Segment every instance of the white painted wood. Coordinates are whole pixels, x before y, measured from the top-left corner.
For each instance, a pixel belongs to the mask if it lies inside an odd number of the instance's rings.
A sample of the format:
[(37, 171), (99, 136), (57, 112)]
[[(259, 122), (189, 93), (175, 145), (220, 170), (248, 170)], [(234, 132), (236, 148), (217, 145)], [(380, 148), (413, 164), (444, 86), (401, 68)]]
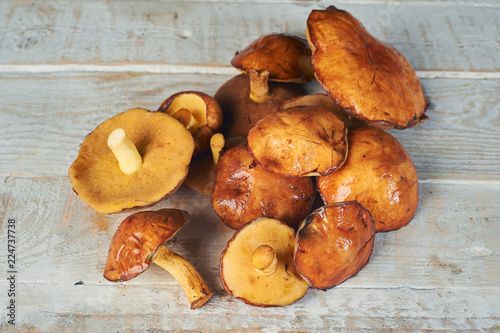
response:
[[(184, 74), (158, 75), (117, 73), (94, 75), (73, 75), (61, 73), (60, 76), (44, 75), (0, 79), (0, 84), (4, 87), (0, 92), (0, 112), (2, 119), (0, 126), (0, 175), (24, 177), (66, 175), (69, 167), (77, 155), (79, 147), (85, 136), (104, 120), (118, 113), (133, 107), (143, 107), (154, 110), (171, 94), (184, 90), (199, 90), (212, 95), (231, 75), (188, 75)], [(403, 144), (414, 160), (421, 179), (449, 179), (500, 180), (500, 136), (497, 130), (500, 126), (500, 80), (422, 79), (423, 85), (432, 105), (427, 113), (431, 119), (417, 127), (400, 131), (391, 131)], [(309, 92), (321, 92), (321, 87), (314, 82), (307, 85)]]
[[(3, 216), (17, 220), (18, 264), (18, 327), (33, 327), (45, 331), (57, 331), (63, 328), (81, 331), (108, 331), (118, 329), (151, 330), (218, 330), (261, 329), (265, 331), (325, 329), (370, 329), (384, 326), (403, 329), (496, 329), (500, 318), (500, 226), (499, 222), (500, 186), (470, 184), (465, 190), (460, 184), (420, 184), (420, 206), (414, 219), (408, 226), (396, 231), (377, 234), (373, 253), (368, 265), (353, 278), (326, 292), (310, 290), (307, 296), (292, 306), (280, 309), (262, 309), (249, 306), (228, 296), (222, 287), (218, 276), (219, 256), (233, 231), (222, 224), (211, 210), (209, 199), (185, 188), (149, 209), (169, 207), (185, 209), (191, 214), (191, 220), (168, 246), (190, 260), (205, 278), (214, 293), (213, 300), (198, 310), (190, 310), (182, 291), (174, 280), (158, 267), (154, 267), (130, 282), (117, 284), (106, 281), (102, 276), (110, 239), (121, 220), (133, 212), (108, 215), (97, 214), (83, 204), (73, 192), (67, 178), (37, 179), (12, 177), (4, 180)], [(1, 280), (0, 293), (5, 294), (7, 283)], [(5, 242), (5, 223), (0, 241)]]
[[(214, 2), (186, 1), (124, 1), (114, 2), (94, 1), (76, 2), (59, 0), (38, 2), (0, 2), (0, 9), (0, 47), (0, 64), (63, 63), (146, 63), (161, 64), (229, 66), (232, 56), (258, 37), (273, 32), (287, 32), (304, 37), (307, 17), (312, 9), (325, 8), (331, 2), (301, 1), (243, 2), (221, 1)], [(376, 36), (394, 46), (403, 53), (417, 70), (474, 71), (496, 72), (500, 69), (496, 56), (500, 53), (498, 39), (498, 2), (470, 2), (466, 3), (418, 1), (405, 2), (365, 1), (354, 3), (339, 3), (338, 7), (352, 12)]]
[[(267, 332), (296, 331), (499, 332), (500, 328), (500, 93), (498, 26), (498, 0), (437, 1), (355, 0), (334, 3), (353, 12), (367, 27), (402, 51), (415, 67), (431, 103), (428, 121), (407, 131), (389, 131), (401, 141), (416, 163), (420, 181), (420, 205), (411, 224), (397, 231), (376, 234), (374, 251), (368, 265), (356, 276), (326, 292), (312, 290), (296, 304), (283, 308), (254, 308), (232, 298), (223, 289), (218, 274), (219, 256), (234, 231), (221, 224), (208, 199), (183, 186), (176, 194), (147, 209), (171, 207), (185, 209), (192, 215), (190, 221), (168, 245), (193, 263), (215, 293), (211, 301), (198, 310), (190, 310), (181, 288), (167, 273), (155, 266), (131, 282), (112, 284), (102, 276), (110, 239), (120, 222), (133, 211), (101, 216), (83, 204), (73, 191), (66, 174), (85, 135), (110, 116), (133, 107), (156, 109), (165, 98), (181, 90), (199, 90), (211, 94), (237, 72), (228, 65), (233, 53), (262, 34), (274, 31), (302, 34), (309, 10), (330, 5), (328, 1), (275, 0), (271, 1), (167, 1), (73, 2), (56, 0), (44, 2), (4, 1), (0, 3), (0, 238), (1, 257), (0, 304), (0, 332), (227, 331), (254, 331)], [(16, 307), (16, 327), (7, 323), (6, 311), (8, 291), (6, 249), (8, 219), (16, 219)], [(321, 91), (318, 83), (307, 84), (308, 93)]]

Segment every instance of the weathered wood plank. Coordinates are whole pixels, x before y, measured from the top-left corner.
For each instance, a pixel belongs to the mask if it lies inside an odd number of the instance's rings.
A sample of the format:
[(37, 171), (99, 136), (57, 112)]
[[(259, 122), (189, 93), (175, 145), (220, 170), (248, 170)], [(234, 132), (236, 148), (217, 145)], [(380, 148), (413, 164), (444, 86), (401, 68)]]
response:
[[(58, 0), (32, 3), (28, 2), (6, 1), (0, 3), (0, 64), (126, 63), (185, 64), (228, 66), (235, 51), (241, 49), (260, 36), (273, 32), (285, 32), (303, 36), (307, 17), (312, 9), (324, 8), (331, 3), (311, 1), (243, 2), (219, 1), (214, 2), (184, 1), (166, 1), (75, 2)], [(374, 35), (391, 44), (403, 53), (417, 70), (494, 72), (500, 69), (496, 56), (500, 51), (498, 40), (498, 11), (486, 2), (463, 2), (459, 5), (445, 2), (408, 2), (363, 1), (337, 4), (341, 8), (351, 11)]]
[[(375, 327), (390, 327), (401, 331), (417, 329), (466, 331), (471, 330), (494, 330), (499, 328), (500, 310), (500, 210), (500, 188), (494, 184), (468, 185), (420, 183), (420, 206), (414, 219), (408, 226), (396, 231), (377, 234), (374, 251), (368, 265), (354, 277), (327, 292), (310, 290), (304, 299), (289, 307), (278, 309), (263, 309), (251, 307), (229, 297), (222, 287), (218, 276), (219, 256), (233, 231), (222, 224), (211, 210), (209, 199), (185, 188), (149, 209), (172, 207), (186, 209), (191, 215), (190, 223), (177, 234), (169, 246), (190, 260), (205, 278), (215, 295), (205, 307), (195, 311), (189, 310), (182, 291), (168, 274), (156, 267), (127, 283), (114, 284), (105, 280), (102, 275), (110, 239), (120, 221), (131, 212), (108, 215), (97, 214), (83, 204), (73, 192), (67, 178), (9, 178), (3, 179), (1, 242), (6, 243), (6, 218), (16, 218), (17, 236), (17, 295), (18, 305), (17, 326), (50, 331), (110, 331), (107, 329), (214, 330), (262, 329), (266, 331), (287, 330), (343, 329), (366, 330)], [(1, 280), (0, 293), (6, 294), (7, 281)], [(9, 327), (4, 323), (2, 329)]]
[[(0, 124), (0, 176), (47, 177), (66, 175), (70, 165), (77, 155), (79, 147), (85, 136), (104, 120), (118, 113), (133, 107), (143, 107), (155, 110), (165, 98), (176, 92), (184, 90), (200, 90), (212, 95), (231, 76), (207, 75), (143, 75), (122, 73), (118, 74), (51, 76), (26, 77), (22, 76), (0, 78), (0, 101), (0, 113), (2, 120)], [(401, 131), (391, 131), (402, 143), (413, 158), (421, 179), (500, 180), (500, 135), (497, 130), (500, 126), (500, 80), (426, 79), (422, 79), (423, 84), (432, 105), (428, 113), (430, 119), (418, 127)], [(322, 91), (316, 82), (307, 85), (309, 93)]]

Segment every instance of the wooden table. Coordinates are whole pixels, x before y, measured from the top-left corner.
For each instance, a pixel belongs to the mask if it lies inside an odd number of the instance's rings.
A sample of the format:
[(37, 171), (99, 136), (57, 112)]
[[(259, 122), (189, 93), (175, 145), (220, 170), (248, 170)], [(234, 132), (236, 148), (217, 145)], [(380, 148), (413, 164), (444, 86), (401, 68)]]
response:
[[(215, 294), (211, 301), (198, 310), (190, 310), (185, 296), (173, 278), (156, 266), (129, 283), (110, 283), (102, 276), (110, 239), (118, 225), (131, 212), (106, 215), (98, 214), (86, 206), (73, 191), (67, 173), (84, 137), (105, 119), (135, 106), (155, 110), (168, 95), (184, 90), (198, 90), (211, 94), (238, 72), (229, 65), (233, 54), (260, 36), (277, 31), (304, 36), (305, 22), (311, 10), (324, 8), (331, 3), (320, 1), (95, 1), (75, 2), (62, 1), (0, 1), (0, 185), (1, 331), (48, 332), (189, 331), (462, 331), (499, 332), (500, 328), (500, 61), (499, 31), (500, 3), (496, 0), (428, 1), (359, 0), (335, 2), (336, 7), (350, 11), (376, 36), (399, 49), (416, 70), (431, 103), (428, 122), (405, 131), (390, 131), (410, 153), (419, 172), (420, 202), (416, 215), (409, 225), (397, 231), (377, 234), (370, 262), (359, 274), (327, 292), (312, 290), (298, 303), (284, 308), (256, 308), (231, 298), (222, 287), (218, 276), (219, 255), (233, 232), (222, 224), (213, 211), (209, 199), (183, 186), (175, 195), (156, 204), (153, 208), (176, 207), (190, 211), (191, 221), (170, 244), (171, 248), (189, 259), (201, 273)], [(9, 267), (8, 244), (15, 245), (15, 266)], [(309, 92), (322, 92), (315, 81), (307, 86)], [(15, 242), (8, 242), (10, 225), (15, 227)], [(14, 301), (15, 326), (9, 324), (11, 310)]]

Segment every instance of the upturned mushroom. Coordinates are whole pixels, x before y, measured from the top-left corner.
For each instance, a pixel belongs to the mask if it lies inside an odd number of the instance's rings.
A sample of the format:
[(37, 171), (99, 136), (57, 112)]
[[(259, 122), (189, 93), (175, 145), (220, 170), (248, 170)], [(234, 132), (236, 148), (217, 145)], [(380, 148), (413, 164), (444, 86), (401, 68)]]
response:
[(297, 272), (295, 268), (293, 255), (295, 243), (295, 232), (293, 228), (278, 220), (270, 218), (258, 218), (246, 224), (236, 231), (234, 235), (228, 242), (221, 256), (220, 263), (220, 277), (225, 290), (234, 297), (250, 305), (264, 307), (271, 307), (286, 306), (294, 303), (303, 297), (307, 292), (309, 285)]
[(227, 137), (236, 136), (246, 136), (250, 128), (260, 119), (269, 113), (274, 112), (277, 105), (281, 102), (304, 94), (303, 88), (300, 84), (314, 79), (310, 58), (310, 50), (306, 41), (294, 36), (285, 34), (271, 34), (260, 38), (235, 55), (231, 62), (233, 66), (244, 73), (229, 80), (220, 87), (214, 96), (219, 103), (224, 113), (224, 123), (223, 132)]
[(193, 136), (195, 144), (193, 155), (195, 157), (208, 150), (210, 146), (210, 138), (221, 129), (223, 122), (223, 114), (218, 102), (211, 96), (205, 93), (198, 91), (183, 91), (174, 94), (167, 98), (161, 105), (157, 111), (164, 112), (179, 120)]
[(99, 125), (84, 139), (78, 155), (69, 170), (69, 177), (72, 183), (74, 191), (78, 194), (82, 201), (98, 212), (106, 214), (118, 212), (124, 209), (150, 205), (176, 192), (187, 175), (194, 148), (194, 141), (191, 135), (180, 122), (165, 113), (159, 112), (151, 112), (145, 109), (136, 108), (126, 111), (106, 120)]
[(326, 290), (337, 285), (353, 276), (366, 265), (372, 252), (375, 232), (373, 220), (368, 210), (355, 201), (327, 205), (316, 210), (301, 223), (296, 238), (296, 246), (294, 254), (296, 268), (299, 274), (313, 287), (317, 289)]
[(356, 18), (346, 11), (331, 6), (324, 10), (313, 10), (307, 19), (306, 34), (312, 53), (312, 63), (316, 77), (326, 92), (335, 102), (338, 106), (358, 118), (380, 128), (393, 128), (402, 129), (414, 126), (422, 122), (428, 118), (425, 114), (428, 104), (420, 81), (412, 67), (402, 54), (392, 46), (382, 42), (371, 35)]
[(299, 222), (311, 212), (317, 190), (312, 179), (308, 177), (287, 177), (270, 171), (257, 163), (250, 153), (246, 144), (240, 144), (224, 152), (220, 158), (215, 173), (215, 178), (211, 200), (214, 210), (225, 224), (236, 230), (246, 223), (258, 217), (270, 217), (278, 219), (293, 227), (297, 226)]
[(358, 128), (350, 131), (348, 136), (349, 150), (346, 162), (335, 174), (318, 177), (317, 182), (322, 199), (326, 204), (345, 201), (356, 200), (369, 210), (375, 222), (375, 231), (387, 231), (399, 229), (409, 223), (413, 217), (417, 209), (419, 199), (418, 176), (415, 166), (411, 157), (397, 139), (390, 134), (380, 129), (374, 128)]
[(189, 218), (189, 214), (185, 211), (174, 209), (162, 209), (157, 211), (145, 211), (133, 214), (123, 220), (114, 235), (111, 242), (104, 272), (104, 277), (111, 282), (121, 282), (130, 280), (142, 273), (153, 263), (163, 268), (175, 278), (184, 290), (190, 304), (191, 309), (195, 309), (206, 303), (211, 298), (212, 293), (196, 269), (184, 258), (168, 248), (164, 244), (176, 234)]
[(249, 150), (258, 163), (271, 171), (287, 176), (312, 176), (325, 175), (333, 172), (342, 166), (347, 156), (347, 127), (343, 121), (332, 113), (319, 107), (307, 106), (296, 106), (272, 113), (260, 120), (249, 132), (247, 137)]

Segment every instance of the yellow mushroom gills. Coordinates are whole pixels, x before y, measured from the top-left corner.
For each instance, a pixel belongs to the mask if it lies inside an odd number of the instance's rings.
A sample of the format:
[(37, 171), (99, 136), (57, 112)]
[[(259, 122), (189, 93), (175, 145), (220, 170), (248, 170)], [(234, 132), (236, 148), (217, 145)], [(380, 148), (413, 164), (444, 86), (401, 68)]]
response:
[(275, 272), (278, 265), (278, 259), (275, 250), (271, 246), (267, 245), (260, 245), (254, 252), (252, 258), (252, 263), (254, 267), (258, 274), (259, 273), (267, 276), (272, 274)]
[(221, 152), (225, 145), (225, 139), (222, 133), (216, 133), (211, 137), (210, 142), (211, 152), (212, 150), (213, 161), (214, 165), (217, 165)]
[(134, 144), (122, 128), (117, 128), (111, 132), (107, 140), (108, 146), (113, 152), (117, 160), (118, 160), (119, 166), (123, 173), (130, 174), (140, 169), (142, 165), (142, 158)]

